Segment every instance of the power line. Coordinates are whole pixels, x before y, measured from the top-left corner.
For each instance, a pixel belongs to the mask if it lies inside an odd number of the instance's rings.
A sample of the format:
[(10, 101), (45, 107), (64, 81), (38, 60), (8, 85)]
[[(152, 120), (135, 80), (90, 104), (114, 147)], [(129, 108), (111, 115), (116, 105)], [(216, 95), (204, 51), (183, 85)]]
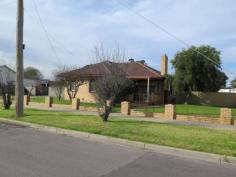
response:
[(44, 24), (42, 19), (37, 5), (36, 0), (32, 0), (34, 8), (39, 20), (39, 22), (44, 32), (50, 46), (55, 56), (60, 63), (61, 63), (61, 60), (57, 53), (57, 52), (50, 37), (49, 38), (49, 34), (45, 25)]
[[(192, 45), (183, 40), (177, 36), (173, 34), (169, 31), (160, 25), (159, 25), (152, 20), (148, 18), (142, 14), (132, 9), (128, 3), (123, 1), (122, 2), (117, 0), (116, 1), (116, 2), (129, 10), (133, 13), (142, 18), (147, 22), (152, 25), (156, 28), (167, 34), (169, 37), (173, 38), (180, 43), (189, 48), (189, 47), (193, 46)], [(218, 63), (209, 57), (197, 50), (193, 49), (192, 50), (196, 52), (200, 55), (204, 57), (209, 61), (215, 64), (219, 67), (220, 67), (220, 63)], [(232, 74), (232, 75), (236, 76), (236, 74), (230, 71), (227, 72)]]
[[(66, 47), (63, 43), (59, 42), (59, 40), (58, 40), (48, 32), (48, 35), (52, 41), (53, 42), (59, 44), (57, 45), (61, 47), (60, 48), (67, 52), (69, 54), (73, 56), (74, 56), (73, 52), (67, 48)], [(34, 18), (29, 12), (26, 8), (25, 11), (28, 16), (29, 17), (34, 20)], [(43, 29), (39, 21), (40, 20), (37, 21), (41, 28)]]

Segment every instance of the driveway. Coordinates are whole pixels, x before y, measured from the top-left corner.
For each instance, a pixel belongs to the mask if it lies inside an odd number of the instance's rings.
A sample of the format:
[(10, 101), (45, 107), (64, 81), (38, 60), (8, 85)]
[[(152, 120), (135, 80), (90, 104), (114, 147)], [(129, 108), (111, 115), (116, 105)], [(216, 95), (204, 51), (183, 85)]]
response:
[(175, 177), (235, 177), (236, 171), (235, 166), (227, 164), (221, 165), (212, 163), (181, 158), (143, 151), (138, 149), (132, 148), (93, 142), (61, 135), (52, 134), (16, 125), (0, 123), (0, 177), (102, 177), (100, 176), (109, 177), (168, 177), (166, 176)]

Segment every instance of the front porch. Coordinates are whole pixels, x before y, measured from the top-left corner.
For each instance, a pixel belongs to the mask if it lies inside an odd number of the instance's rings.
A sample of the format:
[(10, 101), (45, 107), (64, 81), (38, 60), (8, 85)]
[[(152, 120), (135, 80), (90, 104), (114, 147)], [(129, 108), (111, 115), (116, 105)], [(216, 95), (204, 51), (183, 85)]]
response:
[(152, 105), (160, 105), (164, 104), (164, 80), (160, 80), (148, 78), (146, 79), (138, 80), (134, 80), (135, 86), (134, 85), (134, 90), (132, 94), (130, 94), (128, 100), (134, 104), (143, 105), (149, 104)]

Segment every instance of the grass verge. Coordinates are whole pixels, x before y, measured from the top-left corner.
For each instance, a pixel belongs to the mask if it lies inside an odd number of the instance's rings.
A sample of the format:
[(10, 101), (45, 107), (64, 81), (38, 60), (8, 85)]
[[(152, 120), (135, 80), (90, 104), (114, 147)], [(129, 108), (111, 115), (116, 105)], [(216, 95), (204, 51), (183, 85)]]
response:
[[(24, 117), (19, 120), (21, 121), (67, 129), (98, 134), (108, 136), (143, 142), (148, 143), (168, 146), (186, 149), (212, 153), (224, 155), (229, 156), (236, 156), (236, 132), (232, 131), (210, 129), (206, 128), (202, 128), (194, 126), (188, 126), (168, 124), (160, 123), (136, 121), (115, 118), (111, 118), (108, 123), (103, 123), (101, 119), (96, 116), (78, 115), (67, 113), (59, 112), (41, 111), (37, 110), (27, 109)], [(14, 119), (14, 110), (0, 110), (0, 116), (5, 118)]]

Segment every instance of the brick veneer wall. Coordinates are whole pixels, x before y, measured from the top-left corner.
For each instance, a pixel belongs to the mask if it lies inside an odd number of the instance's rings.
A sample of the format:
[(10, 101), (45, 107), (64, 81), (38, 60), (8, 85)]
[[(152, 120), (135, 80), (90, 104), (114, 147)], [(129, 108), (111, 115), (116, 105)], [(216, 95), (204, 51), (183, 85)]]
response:
[(80, 99), (76, 98), (72, 100), (72, 104), (71, 107), (72, 105), (72, 109), (77, 110), (79, 109), (80, 103)]
[(220, 124), (227, 125), (231, 125), (232, 121), (233, 121), (232, 118), (232, 110), (228, 108), (221, 108), (220, 115)]
[(47, 97), (45, 97), (45, 106), (48, 107), (52, 107), (53, 102), (53, 98), (49, 96)]
[(128, 115), (131, 113), (130, 108), (131, 110), (130, 106), (131, 108), (130, 102), (122, 102), (121, 105), (121, 114)]
[(24, 95), (24, 105), (29, 105), (30, 99), (31, 98), (27, 95)]
[(165, 113), (153, 113), (153, 117), (156, 118), (161, 118), (161, 119), (165, 118)]
[(52, 106), (53, 108), (64, 109), (71, 109), (71, 105), (59, 104), (54, 104), (53, 102)]
[(149, 117), (160, 118), (164, 118), (167, 120), (185, 121), (198, 122), (206, 123), (211, 124), (231, 125), (235, 125), (236, 127), (236, 120), (235, 122), (232, 118), (232, 113), (231, 109), (227, 108), (222, 108), (220, 111), (220, 116), (218, 117), (211, 117), (199, 115), (182, 115), (178, 114), (178, 116), (175, 111), (175, 106), (170, 104), (169, 105), (165, 105), (165, 113), (147, 113), (139, 111), (131, 110), (131, 114), (132, 116)]
[(89, 111), (96, 112), (97, 110), (97, 108), (95, 107), (89, 107), (83, 106), (79, 106), (79, 110), (84, 111)]
[(176, 119), (175, 106), (176, 105), (167, 104), (169, 105), (165, 105), (165, 119), (171, 120), (175, 120)]
[(220, 124), (220, 119), (216, 117), (211, 117), (196, 115), (176, 115), (176, 120), (179, 121), (184, 121), (199, 122), (213, 124)]
[(153, 117), (153, 113), (149, 113), (140, 111), (138, 111), (131, 109), (130, 114), (131, 116), (140, 117)]

